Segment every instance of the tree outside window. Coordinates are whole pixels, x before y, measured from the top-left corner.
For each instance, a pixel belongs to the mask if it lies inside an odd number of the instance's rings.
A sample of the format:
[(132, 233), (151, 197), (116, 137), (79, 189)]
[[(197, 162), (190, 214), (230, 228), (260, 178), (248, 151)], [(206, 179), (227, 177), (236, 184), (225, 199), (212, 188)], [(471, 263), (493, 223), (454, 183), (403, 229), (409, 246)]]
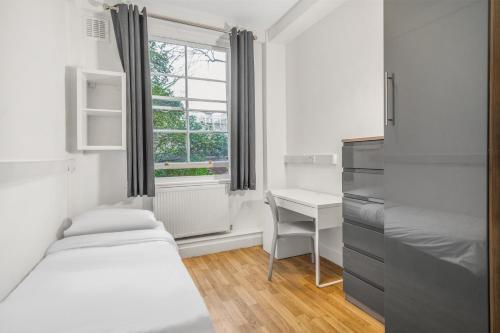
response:
[(153, 103), (154, 147), (155, 173), (156, 177), (189, 176), (223, 174), (228, 172), (227, 82), (226, 75), (227, 52), (222, 49), (178, 44), (155, 40), (149, 42)]

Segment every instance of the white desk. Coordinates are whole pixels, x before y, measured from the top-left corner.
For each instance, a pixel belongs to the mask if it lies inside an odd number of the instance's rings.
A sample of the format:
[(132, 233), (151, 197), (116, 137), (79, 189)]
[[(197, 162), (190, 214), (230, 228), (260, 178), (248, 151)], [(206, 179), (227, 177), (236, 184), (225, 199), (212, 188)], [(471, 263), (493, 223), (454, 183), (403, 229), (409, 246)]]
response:
[(329, 194), (300, 189), (281, 189), (272, 191), (278, 206), (313, 218), (315, 222), (315, 265), (316, 285), (321, 288), (342, 282), (342, 279), (321, 283), (320, 274), (319, 234), (320, 230), (342, 226), (342, 197)]

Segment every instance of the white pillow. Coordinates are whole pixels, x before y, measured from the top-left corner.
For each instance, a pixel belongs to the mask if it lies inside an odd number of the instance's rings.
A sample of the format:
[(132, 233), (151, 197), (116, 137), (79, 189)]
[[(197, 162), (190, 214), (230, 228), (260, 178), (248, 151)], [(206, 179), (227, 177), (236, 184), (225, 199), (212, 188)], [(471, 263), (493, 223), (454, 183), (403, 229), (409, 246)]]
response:
[(72, 219), (72, 223), (70, 227), (64, 231), (64, 237), (100, 233), (125, 231), (147, 229), (152, 229), (157, 227), (161, 224), (155, 218), (154, 214), (150, 211), (137, 209), (99, 209), (86, 212)]

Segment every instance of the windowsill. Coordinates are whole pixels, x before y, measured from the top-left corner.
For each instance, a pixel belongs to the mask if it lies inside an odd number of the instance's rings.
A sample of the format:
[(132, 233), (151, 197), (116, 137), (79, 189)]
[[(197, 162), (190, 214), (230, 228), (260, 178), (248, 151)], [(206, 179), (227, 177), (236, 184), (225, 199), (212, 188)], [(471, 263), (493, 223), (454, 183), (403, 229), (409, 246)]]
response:
[(229, 184), (230, 180), (229, 175), (224, 175), (216, 176), (210, 175), (212, 176), (197, 176), (175, 177), (159, 177), (155, 178), (155, 186), (158, 188), (178, 187), (191, 186), (203, 185), (222, 184)]

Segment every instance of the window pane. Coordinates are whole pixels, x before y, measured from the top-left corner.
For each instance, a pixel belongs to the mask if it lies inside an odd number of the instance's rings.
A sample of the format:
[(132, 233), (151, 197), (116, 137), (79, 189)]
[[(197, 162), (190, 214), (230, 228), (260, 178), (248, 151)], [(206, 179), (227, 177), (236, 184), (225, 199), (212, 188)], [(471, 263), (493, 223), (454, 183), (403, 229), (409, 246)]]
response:
[(153, 96), (183, 97), (185, 97), (185, 79), (176, 78), (162, 75), (157, 75), (152, 78), (152, 92)]
[(208, 49), (188, 47), (187, 62), (188, 60), (188, 76), (221, 80), (226, 80), (226, 52), (217, 51)]
[(225, 101), (224, 103), (210, 102), (190, 101), (189, 104), (189, 108), (192, 109), (204, 110), (223, 111), (227, 111), (227, 104)]
[(188, 84), (189, 98), (207, 99), (216, 100), (226, 100), (226, 83), (198, 80), (193, 80), (189, 79)]
[(187, 162), (186, 138), (186, 134), (182, 133), (154, 133), (154, 151), (155, 163), (168, 162)]
[(164, 129), (185, 130), (186, 128), (186, 115), (184, 111), (162, 111), (154, 110), (153, 117), (153, 124), (155, 129)]
[(166, 100), (158, 99), (153, 97), (153, 102), (152, 100), (153, 108), (158, 109), (178, 109), (185, 110), (185, 101), (170, 100)]
[(215, 161), (228, 160), (228, 144), (227, 133), (190, 133), (191, 162)]
[(170, 74), (184, 76), (185, 74), (185, 50), (184, 46), (175, 45), (159, 41), (150, 41), (149, 45), (151, 70), (152, 77), (157, 74)]
[(220, 131), (227, 132), (227, 113), (195, 112), (189, 112), (190, 126), (190, 130)]

